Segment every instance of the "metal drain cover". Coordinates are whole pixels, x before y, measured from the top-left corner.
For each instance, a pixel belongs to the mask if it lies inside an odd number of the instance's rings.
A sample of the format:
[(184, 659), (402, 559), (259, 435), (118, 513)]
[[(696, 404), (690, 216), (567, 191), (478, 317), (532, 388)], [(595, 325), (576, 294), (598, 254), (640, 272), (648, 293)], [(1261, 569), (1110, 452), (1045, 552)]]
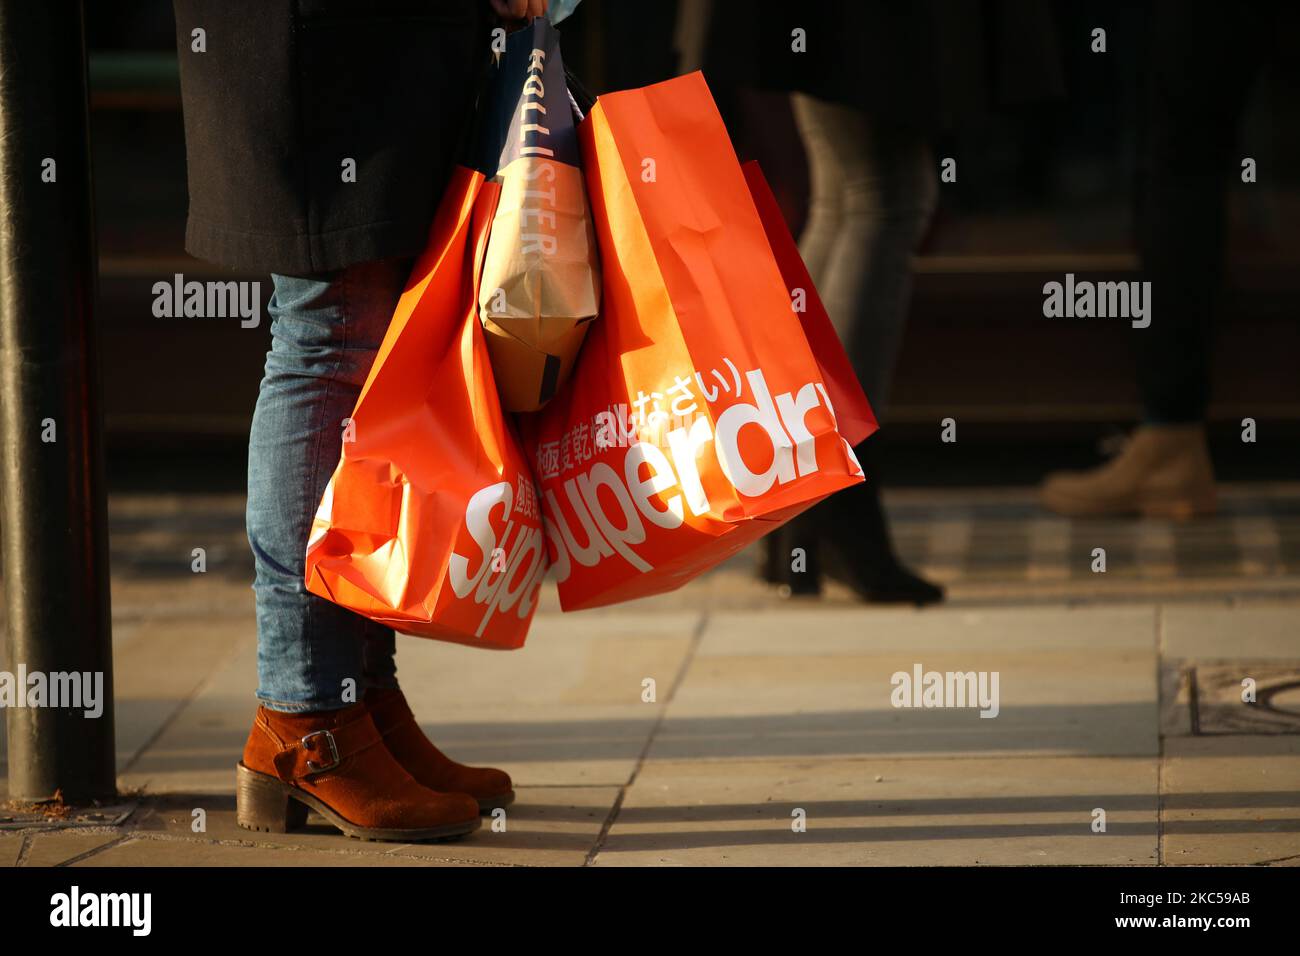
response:
[[(1194, 673), (1193, 733), (1201, 735), (1228, 734), (1300, 734), (1300, 666), (1266, 662), (1240, 662), (1221, 665), (1196, 665)], [(1254, 703), (1243, 701), (1247, 678), (1254, 681)]]

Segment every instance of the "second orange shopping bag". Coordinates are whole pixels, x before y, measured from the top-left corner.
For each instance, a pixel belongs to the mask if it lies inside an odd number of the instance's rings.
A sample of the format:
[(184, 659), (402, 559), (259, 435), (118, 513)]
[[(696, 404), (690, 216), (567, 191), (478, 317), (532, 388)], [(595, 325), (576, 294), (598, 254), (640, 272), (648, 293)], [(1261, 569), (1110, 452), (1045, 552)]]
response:
[(876, 426), (860, 388), (825, 373), (796, 310), (820, 306), (809, 284), (801, 296), (787, 284), (764, 223), (703, 77), (695, 73), (646, 88), (602, 96), (578, 131), (603, 268), (602, 315), (589, 334), (571, 380), (544, 411), (523, 421), (525, 440), (541, 490), (546, 528), (562, 606), (567, 610), (603, 605), (677, 588), (823, 497), (864, 479), (836, 415), (854, 423), (848, 437), (857, 443)]

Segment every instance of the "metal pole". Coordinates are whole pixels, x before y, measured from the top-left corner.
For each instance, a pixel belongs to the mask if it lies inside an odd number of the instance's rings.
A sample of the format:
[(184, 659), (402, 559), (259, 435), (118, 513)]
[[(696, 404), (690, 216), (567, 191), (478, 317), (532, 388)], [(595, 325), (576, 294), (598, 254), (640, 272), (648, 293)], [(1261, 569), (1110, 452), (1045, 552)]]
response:
[[(0, 0), (0, 510), (7, 639), (6, 668), (14, 680), (24, 671), (29, 678), (6, 707), (10, 799), (41, 800), (60, 794), (70, 804), (114, 795), (115, 787), (110, 618), (99, 371), (93, 310), (96, 294), (96, 247), (93, 221), (83, 9), (78, 0)], [(102, 715), (87, 716), (86, 696), (99, 680)], [(43, 675), (48, 685), (44, 706), (30, 706), (40, 702), (32, 675)], [(50, 706), (71, 701), (73, 693), (84, 695), (79, 706)]]

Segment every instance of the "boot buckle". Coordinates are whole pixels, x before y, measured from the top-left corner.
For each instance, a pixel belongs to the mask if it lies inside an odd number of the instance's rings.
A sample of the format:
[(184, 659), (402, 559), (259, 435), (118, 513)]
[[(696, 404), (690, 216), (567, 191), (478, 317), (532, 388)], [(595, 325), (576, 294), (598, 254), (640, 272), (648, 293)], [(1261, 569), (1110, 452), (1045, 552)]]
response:
[(338, 766), (341, 761), (339, 750), (334, 736), (330, 730), (320, 730), (311, 733), (301, 738), (300, 745), (309, 752), (313, 752), (313, 746), (309, 743), (313, 738), (324, 737), (324, 743), (328, 745), (329, 763), (318, 763), (309, 759), (306, 764), (310, 773), (319, 773), (333, 769)]

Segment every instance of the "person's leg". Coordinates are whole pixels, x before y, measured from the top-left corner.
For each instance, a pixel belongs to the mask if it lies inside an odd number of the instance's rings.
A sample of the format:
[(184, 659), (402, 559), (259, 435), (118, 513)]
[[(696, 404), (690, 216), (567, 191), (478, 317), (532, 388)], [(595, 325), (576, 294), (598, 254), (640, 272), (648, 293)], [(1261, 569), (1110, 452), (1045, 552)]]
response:
[[(812, 186), (811, 215), (800, 246), (822, 300), (868, 396), (879, 411), (884, 407), (909, 303), (911, 284), (911, 257), (933, 213), (938, 188), (928, 146), (919, 133), (872, 122), (861, 111), (801, 95), (795, 99), (796, 115), (809, 157)], [(866, 483), (840, 493), (793, 523), (781, 543), (783, 559), (813, 528), (839, 562), (826, 567), (868, 600), (928, 603), (941, 599), (943, 591), (905, 570), (896, 559), (879, 495), (878, 457), (869, 443), (855, 450), (871, 460)], [(795, 587), (802, 579), (789, 575), (791, 592), (814, 589)]]
[[(843, 163), (831, 140), (837, 133), (833, 122), (828, 123), (822, 103), (807, 94), (795, 93), (791, 95), (792, 110), (808, 163), (809, 179), (808, 215), (798, 243), (801, 257), (820, 294), (826, 270), (842, 232)], [(764, 539), (760, 574), (764, 581), (778, 585), (786, 596), (819, 594), (821, 587), (821, 565), (817, 510), (813, 509), (797, 516)], [(794, 559), (795, 554), (803, 556), (801, 562)], [(837, 327), (842, 340), (845, 332)], [(850, 119), (857, 115), (847, 110)]]
[(1211, 319), (1220, 290), (1225, 247), (1227, 186), (1241, 170), (1233, 149), (1249, 89), (1268, 50), (1268, 5), (1246, 4), (1230, 18), (1203, 17), (1183, 3), (1162, 1), (1152, 7), (1150, 72), (1144, 102), (1147, 125), (1139, 170), (1137, 232), (1144, 277), (1152, 283), (1153, 312), (1150, 327), (1133, 330), (1145, 420), (1148, 424), (1175, 425), (1203, 422), (1209, 396)]
[(344, 420), (350, 415), (407, 277), (410, 261), (386, 259), (315, 277), (273, 276), (274, 292), (270, 304), (272, 341), (251, 427), (248, 478), (247, 532), (254, 557), (258, 644), (258, 698), (270, 709), (287, 713), (341, 709), (362, 698), (369, 669), (379, 682), (392, 686), (392, 631), (306, 591), (304, 579), (306, 542), (318, 503), (340, 457)]
[(316, 507), (340, 457), (344, 426), (375, 357), (410, 268), (410, 260), (384, 260), (312, 277), (273, 276), (271, 343), (250, 436), (247, 530), (254, 556), (260, 705), (236, 772), (236, 820), (246, 829), (280, 832), (303, 825), (310, 806), (346, 834), (371, 839), (412, 841), (465, 835), (479, 826), (477, 800), (464, 793), (435, 791), (416, 779), (390, 751), (363, 698), (368, 683), (395, 686), (392, 631), (306, 591), (304, 581), (306, 544)]
[(911, 258), (931, 219), (937, 199), (937, 181), (929, 146), (920, 133), (888, 124), (876, 123), (859, 110), (802, 96), (797, 99), (800, 127), (808, 149), (813, 191), (809, 222), (799, 244), (822, 300), (847, 349), (863, 387), (879, 416), (887, 403), (892, 373), (908, 312), (912, 282)]
[(1138, 179), (1136, 226), (1143, 281), (1150, 281), (1149, 327), (1132, 329), (1144, 419), (1119, 455), (1097, 468), (1048, 474), (1040, 493), (1044, 507), (1067, 516), (1141, 515), (1182, 518), (1212, 513), (1218, 508), (1215, 481), (1204, 426), (1209, 394), (1212, 317), (1220, 289), (1225, 247), (1227, 186), (1241, 170), (1233, 147), (1249, 88), (1271, 49), (1276, 9), (1271, 3), (1248, 3), (1227, 20), (1183, 2), (1160, 1), (1151, 8), (1147, 87), (1144, 102), (1144, 135)]
[[(792, 109), (807, 159), (809, 176), (808, 214), (799, 241), (799, 250), (804, 263), (820, 292), (827, 266), (841, 233), (844, 172), (839, 152), (834, 147), (833, 139), (837, 134), (833, 117), (827, 124), (826, 105), (806, 94), (796, 93), (791, 96)], [(855, 119), (857, 114), (845, 107), (829, 107), (845, 111), (849, 120)]]

